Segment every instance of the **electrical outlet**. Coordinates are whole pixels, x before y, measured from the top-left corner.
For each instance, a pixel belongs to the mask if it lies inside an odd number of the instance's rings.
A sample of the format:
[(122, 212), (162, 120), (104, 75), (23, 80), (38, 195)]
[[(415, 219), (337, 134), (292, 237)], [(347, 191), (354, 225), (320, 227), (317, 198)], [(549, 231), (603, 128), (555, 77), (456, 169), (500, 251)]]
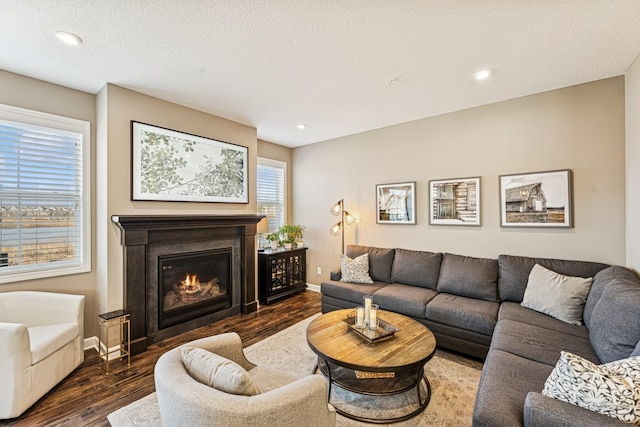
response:
[(320, 275), (322, 274), (322, 270), (321, 267), (317, 267), (317, 274)]

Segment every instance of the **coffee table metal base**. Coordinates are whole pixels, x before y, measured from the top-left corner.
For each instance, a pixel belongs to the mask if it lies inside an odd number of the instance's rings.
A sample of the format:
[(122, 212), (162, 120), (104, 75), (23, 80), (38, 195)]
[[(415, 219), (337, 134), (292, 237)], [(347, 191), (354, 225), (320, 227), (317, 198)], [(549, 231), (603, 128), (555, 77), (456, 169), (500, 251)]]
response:
[[(336, 412), (348, 418), (363, 422), (382, 424), (396, 423), (410, 419), (423, 412), (429, 404), (431, 396), (431, 386), (422, 366), (419, 370), (412, 370), (401, 372), (394, 372), (392, 377), (387, 377), (384, 373), (364, 372), (364, 377), (370, 376), (375, 377), (377, 373), (377, 378), (358, 378), (356, 371), (333, 364), (319, 357), (318, 362), (318, 369), (329, 381), (328, 400), (331, 404), (332, 387), (337, 386), (345, 390), (362, 395), (381, 396), (393, 396), (408, 392), (415, 389), (417, 396), (417, 407), (407, 414), (389, 418), (372, 418), (350, 413), (335, 405)], [(420, 389), (423, 382), (426, 392), (424, 396)]]

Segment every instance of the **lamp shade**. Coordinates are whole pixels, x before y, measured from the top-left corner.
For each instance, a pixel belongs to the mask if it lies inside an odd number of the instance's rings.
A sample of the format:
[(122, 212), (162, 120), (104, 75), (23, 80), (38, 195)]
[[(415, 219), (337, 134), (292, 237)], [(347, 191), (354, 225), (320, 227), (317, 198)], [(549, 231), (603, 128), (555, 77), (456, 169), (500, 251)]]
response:
[(356, 218), (348, 212), (346, 211), (344, 211), (344, 222), (348, 225), (350, 226), (356, 223)]
[(329, 230), (331, 235), (335, 236), (339, 235), (342, 229), (342, 223), (340, 222), (335, 224)]
[(260, 234), (265, 234), (269, 232), (269, 224), (268, 219), (269, 218), (265, 217), (258, 222), (257, 227), (257, 233)]
[(343, 206), (343, 201), (341, 198), (341, 200), (337, 202), (333, 205), (331, 209), (331, 213), (336, 216), (340, 215), (341, 214), (343, 209), (342, 204)]

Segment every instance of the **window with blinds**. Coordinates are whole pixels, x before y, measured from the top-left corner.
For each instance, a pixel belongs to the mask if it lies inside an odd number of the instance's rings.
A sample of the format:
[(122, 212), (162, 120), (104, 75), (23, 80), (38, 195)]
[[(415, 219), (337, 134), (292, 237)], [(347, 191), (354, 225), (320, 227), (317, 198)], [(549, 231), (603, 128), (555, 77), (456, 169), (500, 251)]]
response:
[(90, 123), (86, 122), (8, 106), (0, 105), (0, 283), (83, 272), (90, 269), (90, 228), (89, 170)]
[(286, 218), (286, 163), (270, 159), (258, 158), (257, 175), (257, 208), (258, 214), (267, 216), (269, 223), (269, 232), (274, 232), (281, 226), (285, 224)]

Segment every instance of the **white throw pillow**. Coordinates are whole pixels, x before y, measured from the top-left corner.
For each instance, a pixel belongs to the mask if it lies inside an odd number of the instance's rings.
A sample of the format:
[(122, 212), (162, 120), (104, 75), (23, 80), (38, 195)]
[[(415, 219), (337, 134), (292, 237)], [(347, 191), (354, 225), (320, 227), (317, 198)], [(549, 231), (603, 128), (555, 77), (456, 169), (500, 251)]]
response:
[(568, 323), (576, 325), (582, 325), (583, 311), (593, 279), (568, 276), (563, 275), (536, 264), (530, 272), (527, 285), (521, 305), (531, 309), (551, 316)]
[(613, 417), (626, 423), (640, 425), (640, 387), (626, 376), (617, 374), (605, 365), (598, 365), (571, 353), (561, 351), (561, 356), (554, 369), (546, 381), (542, 394), (599, 413)]
[(340, 281), (354, 283), (374, 283), (369, 274), (369, 267), (368, 252), (362, 255), (352, 259), (342, 253), (341, 258), (341, 276)]
[(187, 347), (183, 347), (181, 352), (184, 365), (189, 375), (199, 382), (222, 391), (233, 394), (250, 396), (260, 394), (260, 390), (245, 369), (236, 363), (228, 359), (208, 351), (201, 348)]

